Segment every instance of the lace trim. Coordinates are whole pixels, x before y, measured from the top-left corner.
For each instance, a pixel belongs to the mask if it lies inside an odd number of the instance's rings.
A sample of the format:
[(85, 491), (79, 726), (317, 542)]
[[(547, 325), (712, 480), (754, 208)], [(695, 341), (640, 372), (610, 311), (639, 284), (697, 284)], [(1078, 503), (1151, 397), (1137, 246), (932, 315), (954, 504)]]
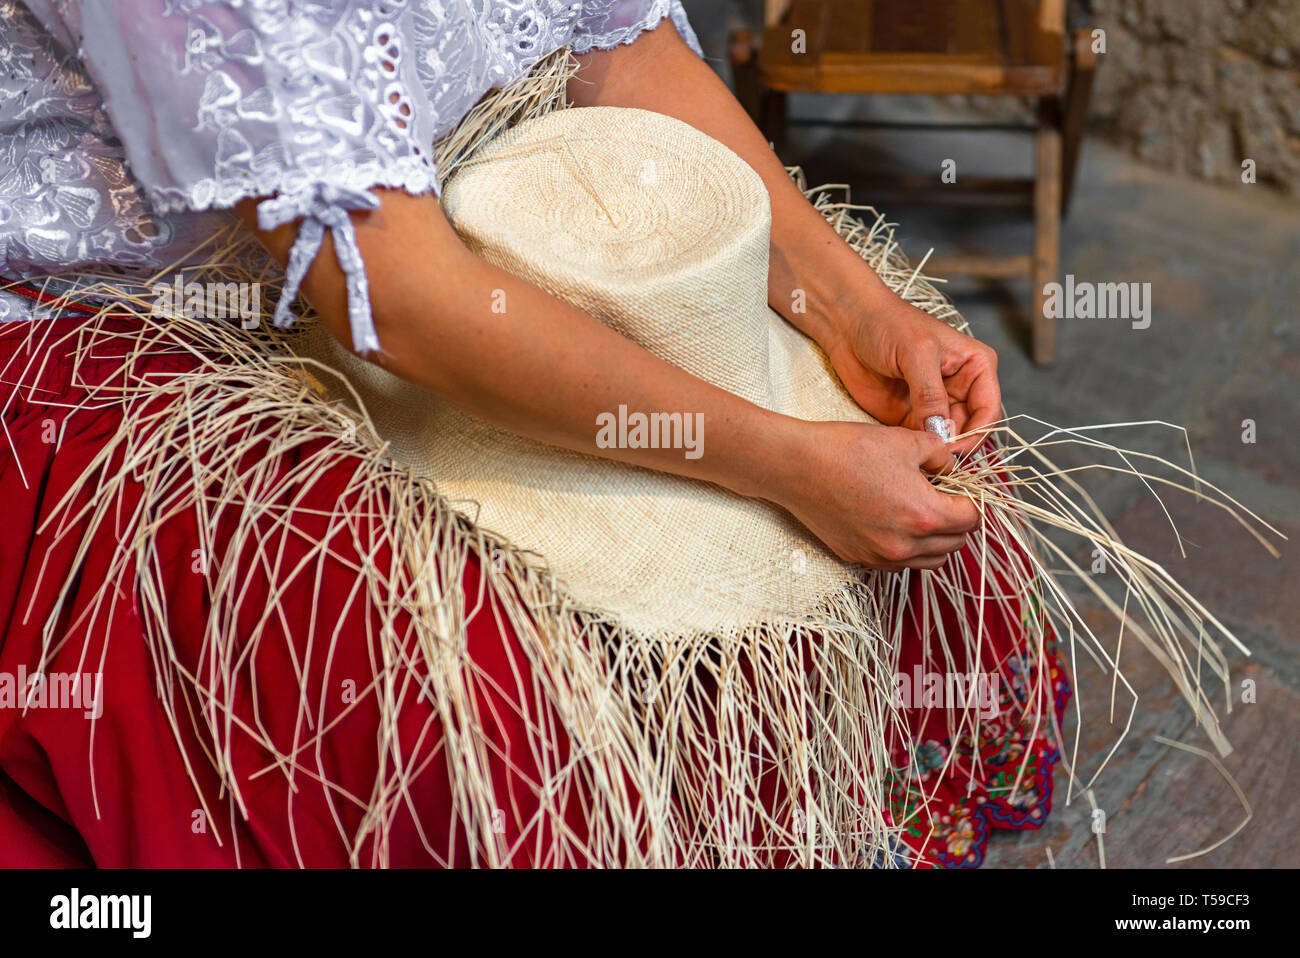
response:
[(363, 353), (379, 350), (379, 343), (374, 326), (363, 259), (357, 243), (349, 211), (379, 209), (380, 199), (368, 190), (346, 190), (322, 183), (300, 192), (286, 194), (262, 201), (258, 209), (259, 226), (267, 232), (301, 217), (303, 221), (289, 257), (284, 287), (274, 315), (276, 326), (290, 326), (294, 318), (290, 308), (307, 270), (320, 250), (327, 227), (333, 236), (338, 261), (345, 274), (349, 318), (353, 350)]
[(229, 208), (246, 198), (265, 197), (258, 205), (258, 225), (266, 231), (302, 218), (286, 267), (284, 286), (274, 312), (274, 322), (281, 327), (291, 326), (296, 318), (291, 309), (305, 274), (320, 250), (326, 228), (332, 235), (337, 258), (346, 280), (349, 322), (353, 350), (363, 355), (381, 350), (369, 298), (368, 281), (350, 215), (351, 210), (378, 209), (381, 201), (371, 190), (375, 187), (401, 188), (414, 195), (441, 192), (432, 163), (423, 157), (406, 156), (382, 165), (376, 162), (357, 165), (346, 171), (332, 171), (328, 178), (314, 177), (299, 170), (271, 169), (253, 179), (222, 183), (211, 177), (200, 181), (187, 191), (175, 187), (149, 190), (150, 201), (159, 212)]
[(641, 34), (657, 27), (665, 19), (670, 19), (681, 37), (697, 55), (703, 57), (703, 52), (679, 0), (661, 0), (652, 6), (642, 18), (626, 27), (606, 33), (574, 38), (570, 45), (571, 52), (575, 55), (581, 55), (594, 49), (607, 50), (633, 43)]
[(244, 199), (301, 192), (323, 184), (347, 191), (364, 191), (374, 187), (401, 188), (414, 195), (432, 192), (439, 196), (441, 189), (433, 164), (423, 156), (404, 156), (384, 162), (376, 161), (332, 168), (326, 176), (296, 169), (268, 168), (254, 177), (223, 181), (213, 177), (202, 178), (186, 191), (175, 187), (154, 187), (146, 191), (153, 209), (160, 214), (184, 211), (200, 212), (215, 209), (229, 209)]

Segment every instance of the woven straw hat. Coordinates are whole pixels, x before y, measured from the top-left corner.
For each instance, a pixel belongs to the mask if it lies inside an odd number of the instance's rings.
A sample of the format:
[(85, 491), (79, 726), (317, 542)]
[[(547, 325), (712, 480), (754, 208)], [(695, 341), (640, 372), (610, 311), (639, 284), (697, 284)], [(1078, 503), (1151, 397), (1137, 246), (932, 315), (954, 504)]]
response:
[[(758, 174), (724, 145), (672, 117), (634, 109), (597, 107), (562, 109), (522, 123), (487, 144), (446, 183), (442, 206), (462, 240), (481, 257), (577, 306), (670, 363), (767, 408), (808, 420), (874, 421), (846, 394), (819, 348), (767, 305), (770, 200)], [(783, 509), (714, 486), (553, 447), (505, 432), (358, 358), (317, 329), (302, 350), (347, 377), (393, 457), (434, 482), (455, 508), (549, 566), (576, 604), (613, 616), (628, 631), (644, 634), (735, 633), (758, 624), (804, 621), (857, 575)], [(624, 413), (676, 413), (696, 419), (694, 409), (628, 410)], [(708, 422), (697, 453), (708, 455)], [(601, 424), (592, 423), (593, 447)]]

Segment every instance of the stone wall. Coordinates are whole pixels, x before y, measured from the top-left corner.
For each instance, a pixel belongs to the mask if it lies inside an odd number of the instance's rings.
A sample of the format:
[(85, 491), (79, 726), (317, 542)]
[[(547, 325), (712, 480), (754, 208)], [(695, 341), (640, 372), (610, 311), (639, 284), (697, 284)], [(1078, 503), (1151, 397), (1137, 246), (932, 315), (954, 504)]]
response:
[(1257, 180), (1300, 195), (1300, 3), (1291, 0), (1076, 0), (1071, 7), (1071, 21), (1105, 30), (1106, 52), (1101, 58), (1091, 113), (1095, 131), (1130, 148), (1137, 156), (1161, 168), (1221, 182), (1240, 182), (1243, 159), (1255, 160)]

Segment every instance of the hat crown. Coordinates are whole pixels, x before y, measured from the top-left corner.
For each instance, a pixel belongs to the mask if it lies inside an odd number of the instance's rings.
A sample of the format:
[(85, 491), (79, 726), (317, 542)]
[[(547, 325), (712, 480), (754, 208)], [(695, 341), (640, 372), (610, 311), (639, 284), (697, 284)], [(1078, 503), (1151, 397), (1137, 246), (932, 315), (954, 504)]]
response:
[[(445, 186), (442, 202), (450, 221), (467, 246), (483, 258), (577, 306), (670, 363), (760, 405), (771, 408), (766, 292), (771, 218), (767, 189), (752, 168), (727, 147), (680, 121), (649, 111), (595, 107), (561, 110), (514, 128), (482, 148)], [(618, 123), (595, 124), (595, 117), (617, 112)]]

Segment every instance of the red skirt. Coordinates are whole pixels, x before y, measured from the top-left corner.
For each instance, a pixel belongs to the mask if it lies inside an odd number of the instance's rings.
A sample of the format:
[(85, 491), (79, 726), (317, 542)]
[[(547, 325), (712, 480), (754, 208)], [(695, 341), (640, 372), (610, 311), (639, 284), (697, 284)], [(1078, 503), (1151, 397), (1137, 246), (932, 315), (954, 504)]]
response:
[[(234, 690), (236, 719), (284, 743), (279, 761), (292, 761), (304, 711), (318, 718), (309, 765), (329, 773), (286, 775), (253, 739), (232, 734), (221, 762), (239, 786), (236, 800), (224, 789), (196, 715), (168, 716), (159, 687), (165, 673), (154, 660), (137, 594), (116, 594), (106, 610), (101, 585), (118, 572), (116, 526), (132, 514), (129, 493), (83, 551), (78, 551), (97, 489), (76, 484), (122, 422), (122, 409), (106, 398), (96, 406), (94, 386), (122, 376), (122, 359), (110, 346), (81, 361), (76, 378), (66, 335), (82, 318), (39, 321), (50, 333), (30, 341), (24, 324), (0, 325), (0, 380), (5, 446), (0, 458), (3, 547), (0, 551), (0, 674), (21, 696), (0, 699), (0, 866), (341, 867), (380, 860), (372, 839), (355, 848), (382, 757), (380, 711), (346, 695), (372, 675), (373, 612), (354, 597), (355, 569), (362, 558), (354, 541), (335, 541), (326, 562), (306, 563), (312, 582), (279, 571), (248, 577), (239, 614), (227, 626), (238, 634), (253, 630), (273, 588), (288, 615), (268, 627), (281, 641), (260, 643), (254, 673), (260, 695)], [(1060, 717), (1070, 690), (1055, 644), (1030, 641), (1045, 628), (1032, 600), (1014, 616), (987, 602), (979, 667), (992, 681), (989, 718), (972, 729), (950, 729), (945, 710), (923, 702), (923, 679), (937, 663), (933, 624), (910, 617), (900, 628), (899, 673), (921, 680), (908, 701), (908, 733), (894, 743), (889, 809), (904, 838), (895, 851), (896, 865), (979, 866), (991, 829), (1038, 827), (1049, 813)], [(528, 748), (527, 717), (539, 714), (518, 641), (504, 620), (485, 607), (468, 623), (469, 655), (484, 680), (476, 686), (495, 788), (513, 866), (584, 863), (555, 861), (544, 816), (529, 815), (534, 783), (545, 778)], [(396, 738), (421, 770), (385, 831), (384, 858), (393, 866), (468, 865), (472, 860), (440, 749), (439, 713), (421, 696), (412, 696), (403, 706)], [(155, 533), (163, 557), (168, 630), (179, 666), (199, 678), (214, 674), (201, 638), (211, 610), (203, 576), (193, 574), (199, 525), (182, 510)], [(296, 453), (274, 463), (288, 490), (306, 506), (292, 530), (271, 526), (259, 533), (277, 539), (279, 570), (293, 570), (327, 531), (326, 516), (349, 498), (349, 464), (298, 489), (291, 479)], [(44, 647), (50, 648), (44, 673), (86, 678), (72, 707), (54, 707), (54, 690), (34, 680)], [(161, 377), (193, 367), (195, 358), (180, 352), (137, 359)], [(312, 643), (302, 622), (339, 630), (339, 643)], [(577, 835), (583, 830), (582, 796), (574, 796), (564, 818)], [(471, 556), (463, 581), (466, 596), (479, 595), (479, 567)], [(978, 617), (980, 601), (968, 599), (944, 617)], [(217, 555), (229, 546), (234, 529), (207, 547)], [(965, 552), (956, 558), (978, 575), (978, 557)], [(41, 528), (56, 510), (61, 520)]]

